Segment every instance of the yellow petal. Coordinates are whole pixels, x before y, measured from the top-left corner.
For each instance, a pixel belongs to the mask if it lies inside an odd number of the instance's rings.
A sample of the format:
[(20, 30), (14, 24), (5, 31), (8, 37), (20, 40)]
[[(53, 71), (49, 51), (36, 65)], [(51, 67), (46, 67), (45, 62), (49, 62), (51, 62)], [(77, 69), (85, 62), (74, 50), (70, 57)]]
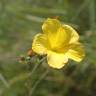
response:
[(58, 29), (61, 25), (62, 24), (58, 21), (60, 20), (54, 19), (47, 18), (49, 19), (45, 20), (45, 21), (42, 26), (42, 29), (45, 34), (51, 34), (52, 32), (52, 34), (56, 33)]
[(66, 54), (68, 57), (69, 58), (78, 62), (79, 62), (84, 58), (85, 54), (83, 46), (79, 43), (74, 44), (70, 45), (70, 47), (69, 52), (68, 50)]
[(46, 34), (49, 44), (50, 42), (51, 47), (54, 47), (56, 44), (56, 40), (57, 42), (56, 38), (58, 30), (61, 26), (60, 22), (56, 19), (52, 19), (48, 18), (44, 23), (42, 26), (42, 31), (43, 29), (44, 34)]
[(70, 43), (73, 43), (78, 41), (79, 40), (79, 36), (75, 29), (74, 30), (71, 26), (67, 25), (63, 25), (65, 31), (69, 34), (70, 34), (70, 38), (69, 36), (70, 40), (69, 44)]
[(63, 54), (57, 53), (50, 51), (49, 51), (47, 55), (47, 59), (49, 66), (55, 68), (59, 69), (63, 67), (65, 64), (66, 62), (67, 64), (68, 60), (67, 56), (66, 56)]
[[(67, 33), (62, 26), (61, 26), (55, 34), (53, 38), (51, 38), (50, 42), (51, 40), (51, 47), (54, 48), (59, 48), (57, 49), (64, 47), (67, 43), (68, 45), (68, 43), (70, 39), (69, 36), (70, 38), (70, 34)], [(50, 35), (49, 38), (51, 37)]]
[(45, 35), (46, 33), (49, 44), (50, 42), (51, 49), (53, 49), (54, 50), (59, 48), (67, 44), (70, 39), (70, 34), (71, 33), (67, 32), (66, 31), (63, 27), (61, 23), (60, 24), (59, 20), (55, 19), (47, 19), (44, 23), (42, 27), (42, 28), (44, 32)]
[(38, 34), (34, 37), (33, 41), (32, 46), (33, 51), (37, 53), (42, 55), (47, 53), (47, 45), (48, 47), (46, 37), (44, 34)]

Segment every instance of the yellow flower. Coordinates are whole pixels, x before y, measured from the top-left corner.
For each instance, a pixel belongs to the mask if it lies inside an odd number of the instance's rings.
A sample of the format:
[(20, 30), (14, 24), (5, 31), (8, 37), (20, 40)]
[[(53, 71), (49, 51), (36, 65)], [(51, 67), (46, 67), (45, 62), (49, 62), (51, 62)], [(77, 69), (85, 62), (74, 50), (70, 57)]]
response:
[(42, 26), (43, 33), (40, 33), (35, 36), (33, 40), (32, 47), (33, 51), (37, 53), (38, 54), (43, 55), (47, 55), (47, 60), (50, 67), (51, 65), (51, 67), (59, 69), (63, 67), (68, 61), (68, 59), (72, 59), (78, 62), (80, 62), (83, 58), (85, 54), (84, 51), (82, 44), (77, 40), (79, 40), (79, 36), (78, 34), (71, 26), (67, 25), (62, 25), (59, 20), (55, 19), (47, 18), (49, 19), (45, 20), (44, 24)]

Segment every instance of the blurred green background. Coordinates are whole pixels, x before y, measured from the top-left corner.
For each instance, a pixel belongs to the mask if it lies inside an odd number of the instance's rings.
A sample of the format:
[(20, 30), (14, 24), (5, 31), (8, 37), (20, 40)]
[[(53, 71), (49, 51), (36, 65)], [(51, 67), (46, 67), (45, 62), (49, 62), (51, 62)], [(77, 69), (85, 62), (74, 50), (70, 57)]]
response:
[[(96, 96), (96, 0), (0, 0), (0, 96)], [(85, 58), (82, 62), (78, 64), (73, 61), (69, 60), (71, 61), (69, 63), (65, 65), (65, 67), (60, 70), (53, 69), (49, 67), (46, 63), (46, 61), (39, 65), (37, 69), (36, 62), (39, 62), (40, 58), (38, 59), (35, 57), (32, 58), (32, 63), (30, 64), (21, 64), (18, 62), (19, 56), (23, 54), (26, 55), (27, 51), (31, 48), (32, 39), (35, 34), (41, 32), (41, 27), (44, 20), (49, 17), (53, 17), (55, 16), (59, 16), (59, 19), (66, 24), (68, 24), (72, 26), (77, 30), (81, 37), (81, 41), (84, 45), (85, 46), (86, 54)], [(32, 74), (34, 67), (35, 65), (35, 72), (33, 73)], [(48, 69), (48, 74), (45, 73), (46, 69)]]

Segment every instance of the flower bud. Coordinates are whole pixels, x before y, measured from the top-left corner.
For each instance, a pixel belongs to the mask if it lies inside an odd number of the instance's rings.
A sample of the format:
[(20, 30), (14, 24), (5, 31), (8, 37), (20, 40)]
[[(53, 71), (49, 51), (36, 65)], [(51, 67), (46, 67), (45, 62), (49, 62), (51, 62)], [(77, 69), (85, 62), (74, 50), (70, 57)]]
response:
[(22, 54), (19, 59), (20, 64), (21, 63), (24, 63), (25, 59), (25, 58)]
[(29, 57), (32, 57), (34, 54), (32, 49), (30, 49), (27, 54), (28, 54)]

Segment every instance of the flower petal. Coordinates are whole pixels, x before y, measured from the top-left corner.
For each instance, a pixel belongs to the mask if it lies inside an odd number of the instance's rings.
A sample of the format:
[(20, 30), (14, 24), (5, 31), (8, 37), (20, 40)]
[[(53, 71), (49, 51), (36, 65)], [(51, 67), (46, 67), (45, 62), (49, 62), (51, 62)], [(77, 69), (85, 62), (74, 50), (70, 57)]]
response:
[(42, 55), (47, 53), (47, 45), (48, 47), (47, 43), (46, 36), (42, 34), (38, 34), (34, 37), (32, 45), (32, 50), (37, 53)]
[(61, 26), (61, 22), (60, 24), (59, 20), (55, 19), (51, 19), (49, 18), (43, 23), (42, 28), (43, 32), (46, 34), (51, 34), (52, 32), (52, 34), (57, 32), (58, 28)]
[(50, 42), (51, 49), (56, 49), (54, 48), (58, 49), (58, 47), (62, 47), (62, 44), (64, 46), (65, 45), (69, 42), (70, 38), (70, 34), (67, 32), (66, 31), (63, 27), (61, 23), (60, 24), (59, 20), (55, 19), (50, 19), (48, 18), (44, 23), (42, 27), (42, 28), (44, 32), (44, 34), (46, 34), (49, 44)]
[(64, 29), (67, 33), (68, 35), (69, 33), (71, 37), (69, 37), (70, 39), (69, 43), (73, 43), (78, 41), (79, 40), (79, 36), (77, 32), (76, 33), (75, 28), (74, 30), (71, 26), (67, 25), (63, 25)]
[(57, 34), (58, 30), (61, 26), (60, 22), (58, 22), (60, 21), (56, 19), (52, 19), (48, 18), (44, 23), (42, 26), (42, 29), (44, 33), (47, 37), (48, 41), (49, 42), (51, 47), (53, 48), (56, 44), (56, 43), (57, 39), (56, 41), (57, 37)]
[(56, 33), (54, 34), (56, 35), (51, 35), (53, 34), (49, 35), (49, 39), (48, 39), (50, 43), (51, 48), (54, 49), (59, 49), (63, 47), (67, 44), (68, 44), (68, 43), (70, 39), (69, 36), (70, 38), (70, 34), (69, 34), (65, 31), (63, 27), (60, 27)]
[(67, 54), (68, 58), (72, 59), (78, 62), (79, 62), (84, 58), (85, 54), (83, 46), (79, 43), (74, 44), (70, 45), (70, 48), (68, 52), (67, 50), (66, 56)]
[(67, 64), (68, 60), (67, 56), (66, 56), (63, 54), (57, 53), (50, 51), (49, 51), (47, 55), (47, 60), (50, 67), (51, 65), (51, 67), (59, 69), (63, 67), (65, 64), (66, 62)]

